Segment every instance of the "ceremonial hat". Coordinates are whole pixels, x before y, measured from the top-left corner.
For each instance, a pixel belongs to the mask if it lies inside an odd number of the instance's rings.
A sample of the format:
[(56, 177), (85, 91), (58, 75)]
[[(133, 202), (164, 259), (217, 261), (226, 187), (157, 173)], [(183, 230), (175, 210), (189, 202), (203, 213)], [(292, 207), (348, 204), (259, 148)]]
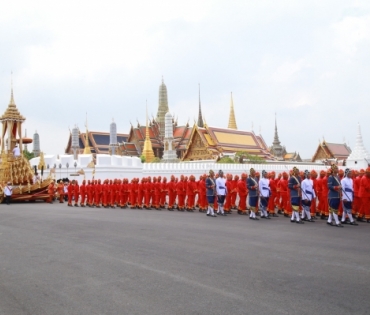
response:
[(364, 169), (360, 169), (360, 174), (364, 174), (365, 172), (365, 170)]
[(320, 175), (325, 175), (327, 173), (323, 170), (321, 170), (320, 173)]
[(262, 170), (262, 176), (265, 176), (267, 173), (265, 170)]
[(368, 173), (370, 173), (370, 167), (367, 167), (365, 172)]
[(209, 170), (209, 175), (213, 174), (214, 175), (215, 174), (213, 170)]
[(255, 171), (254, 168), (250, 168), (250, 172), (254, 172)]
[(241, 176), (242, 178), (246, 178), (247, 176), (247, 174), (246, 173), (242, 173)]
[(304, 171), (304, 175), (307, 179), (308, 175), (310, 175), (310, 172), (307, 170)]
[(344, 172), (345, 176), (346, 176), (352, 171), (348, 168), (346, 168)]

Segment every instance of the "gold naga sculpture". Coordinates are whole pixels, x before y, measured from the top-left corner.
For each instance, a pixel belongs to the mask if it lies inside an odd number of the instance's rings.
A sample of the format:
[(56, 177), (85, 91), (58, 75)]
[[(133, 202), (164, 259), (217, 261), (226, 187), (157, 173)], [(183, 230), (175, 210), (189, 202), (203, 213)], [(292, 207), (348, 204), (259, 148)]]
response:
[(23, 146), (24, 140), (30, 143), (30, 139), (24, 139), (22, 136), (22, 124), (26, 118), (22, 116), (16, 106), (13, 95), (13, 89), (12, 87), (10, 102), (5, 112), (0, 118), (2, 125), (1, 144), (0, 167), (0, 204), (4, 198), (3, 190), (6, 184), (10, 182), (13, 188), (12, 200), (22, 200), (26, 201), (31, 200), (44, 200), (48, 199), (47, 188), (52, 180), (51, 175), (50, 175), (44, 180), (34, 183), (34, 172), (28, 160), (23, 154)]

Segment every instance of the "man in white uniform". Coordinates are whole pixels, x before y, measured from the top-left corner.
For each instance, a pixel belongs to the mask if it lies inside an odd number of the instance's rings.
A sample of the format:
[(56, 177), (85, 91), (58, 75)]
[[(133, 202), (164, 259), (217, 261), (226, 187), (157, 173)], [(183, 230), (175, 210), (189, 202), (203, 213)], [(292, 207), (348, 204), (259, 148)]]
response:
[(19, 157), (20, 155), (20, 150), (18, 146), (16, 144), (15, 147), (13, 149), (13, 156), (15, 157)]
[(341, 181), (342, 191), (343, 212), (341, 222), (343, 224), (349, 223), (346, 220), (346, 215), (348, 216), (351, 225), (358, 225), (354, 220), (352, 216), (352, 212), (353, 192), (353, 187), (352, 172), (348, 167), (345, 171), (345, 175)]
[(217, 215), (219, 215), (226, 216), (226, 214), (224, 212), (224, 206), (225, 198), (227, 193), (226, 180), (224, 177), (223, 171), (221, 169), (218, 173), (219, 177), (216, 180), (216, 190), (217, 194), (218, 208)]
[(269, 214), (268, 216), (267, 208), (269, 200), (270, 194), (270, 181), (269, 181), (267, 172), (264, 169), (262, 172), (262, 177), (259, 181), (258, 185), (259, 185), (260, 198), (260, 202), (261, 218), (270, 219)]
[(8, 182), (4, 189), (5, 198), (7, 205), (9, 205), (12, 193), (12, 189), (13, 189), (10, 182)]
[(306, 221), (313, 222), (315, 221), (311, 218), (310, 210), (311, 204), (311, 203), (314, 198), (316, 198), (315, 192), (313, 188), (313, 182), (311, 179), (311, 175), (309, 171), (305, 169), (304, 176), (305, 174), (305, 179), (301, 182), (302, 198), (302, 205), (303, 211), (302, 209), (301, 219)]

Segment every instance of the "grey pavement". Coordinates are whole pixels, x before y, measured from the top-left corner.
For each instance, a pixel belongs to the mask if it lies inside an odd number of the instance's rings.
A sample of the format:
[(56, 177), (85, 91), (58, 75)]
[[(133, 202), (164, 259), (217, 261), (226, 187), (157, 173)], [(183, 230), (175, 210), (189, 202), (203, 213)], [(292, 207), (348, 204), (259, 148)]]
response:
[(327, 226), (324, 220), (300, 225), (290, 223), (289, 219), (282, 217), (266, 220), (254, 221), (234, 213), (225, 217), (212, 218), (200, 213), (115, 209), (71, 208), (63, 204), (30, 203), (24, 204), (0, 205), (0, 314), (8, 315), (39, 314), (149, 314), (153, 315), (206, 314), (370, 314), (370, 224), (362, 223), (358, 227), (348, 226), (341, 228)]

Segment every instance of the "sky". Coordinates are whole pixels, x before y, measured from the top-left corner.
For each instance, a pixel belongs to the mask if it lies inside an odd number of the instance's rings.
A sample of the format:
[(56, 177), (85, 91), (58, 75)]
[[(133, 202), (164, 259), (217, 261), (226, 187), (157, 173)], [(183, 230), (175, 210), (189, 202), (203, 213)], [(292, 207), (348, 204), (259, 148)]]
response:
[(370, 1), (313, 0), (287, 1), (207, 1), (170, 1), (166, 0), (156, 1), (20, 1), (14, 0), (0, 3), (0, 102), (3, 113), (9, 103), (12, 77), (15, 102), (22, 115), (26, 117), (24, 127), (31, 138), (36, 129), (40, 136), (41, 150), (49, 154), (63, 154), (67, 143), (70, 130), (76, 125), (84, 132), (87, 112), (89, 130), (109, 132), (109, 126), (114, 118), (119, 133), (129, 133), (130, 124), (145, 123), (145, 109), (147, 101), (149, 115), (155, 117), (158, 106), (158, 91), (162, 76), (167, 87), (170, 112), (178, 117), (178, 125), (193, 124), (198, 114), (198, 84), (200, 88), (203, 115), (209, 126), (227, 127), (232, 91), (238, 129), (259, 132), (269, 146), (273, 143), (275, 114), (281, 143), (290, 152), (299, 152), (302, 158), (312, 158), (320, 141), (339, 143), (345, 142), (354, 149), (358, 123), (361, 127), (365, 146), (370, 151), (370, 56)]

